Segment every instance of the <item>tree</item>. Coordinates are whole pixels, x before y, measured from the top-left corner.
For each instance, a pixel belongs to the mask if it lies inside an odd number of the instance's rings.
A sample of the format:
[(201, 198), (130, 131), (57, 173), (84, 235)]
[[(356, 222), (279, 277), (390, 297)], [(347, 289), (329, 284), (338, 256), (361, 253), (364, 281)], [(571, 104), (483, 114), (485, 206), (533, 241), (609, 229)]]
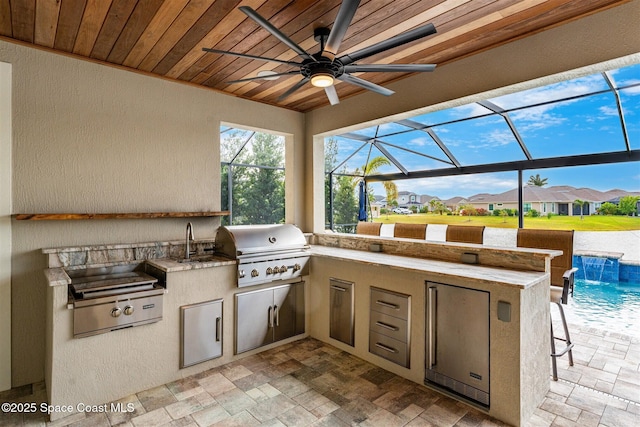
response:
[(616, 205), (610, 202), (604, 202), (598, 210), (599, 213), (603, 215), (617, 215), (619, 212), (619, 207)]
[(445, 205), (439, 200), (432, 199), (429, 203), (429, 204), (433, 213), (438, 213), (441, 215), (447, 211), (447, 209)]
[(463, 214), (468, 216), (469, 217), (468, 221), (471, 221), (470, 216), (474, 215), (476, 214), (476, 210), (474, 206), (471, 204), (466, 204), (462, 206), (461, 206), (460, 210), (464, 213)]
[[(363, 166), (362, 171), (360, 169), (356, 169), (355, 174), (365, 177), (374, 173), (377, 172), (380, 167), (391, 164), (386, 157), (378, 156), (377, 157), (371, 158), (368, 163)], [(396, 200), (398, 196), (398, 192), (396, 184), (392, 181), (383, 181), (382, 184), (386, 193), (387, 200)], [(360, 181), (359, 177), (354, 177), (353, 184), (355, 189)], [(366, 190), (369, 195), (372, 192), (370, 188)]]
[(353, 224), (357, 223), (358, 206), (358, 202), (356, 198), (356, 194), (352, 184), (352, 177), (342, 175), (336, 177), (336, 188), (333, 206), (334, 222), (334, 228), (341, 232), (355, 232)]
[(548, 178), (541, 178), (539, 174), (534, 175), (536, 176), (530, 176), (529, 181), (526, 183), (529, 185), (537, 186), (541, 187), (547, 184)]
[[(234, 224), (275, 224), (284, 222), (284, 171), (281, 167), (284, 162), (284, 142), (280, 136), (264, 133), (256, 133), (248, 156), (248, 164), (266, 167), (233, 167), (234, 178), (233, 189), (234, 193), (233, 202), (233, 212), (238, 214), (234, 219)], [(235, 172), (244, 170), (240, 179), (236, 179)]]
[(640, 196), (625, 196), (620, 198), (619, 207), (620, 212), (624, 215), (628, 215), (637, 214), (637, 202), (640, 200)]
[(325, 221), (327, 226), (331, 217), (331, 194), (330, 189), (333, 184), (330, 180), (330, 176), (327, 172), (333, 171), (337, 164), (337, 158), (338, 148), (336, 139), (332, 137), (325, 140), (325, 147), (324, 145), (325, 157)]
[[(363, 166), (362, 171), (358, 168), (355, 172), (352, 183), (355, 191), (363, 175), (365, 177), (377, 171), (380, 167), (391, 164), (386, 157), (378, 156), (377, 157), (371, 158), (368, 163)], [(398, 192), (396, 184), (392, 181), (383, 181), (382, 184), (385, 190), (387, 201), (395, 201), (398, 196)], [(367, 185), (367, 193), (370, 200), (373, 196), (373, 189)]]
[(584, 206), (588, 204), (590, 202), (577, 199), (572, 203), (579, 205), (580, 207), (580, 219), (583, 220), (583, 210)]

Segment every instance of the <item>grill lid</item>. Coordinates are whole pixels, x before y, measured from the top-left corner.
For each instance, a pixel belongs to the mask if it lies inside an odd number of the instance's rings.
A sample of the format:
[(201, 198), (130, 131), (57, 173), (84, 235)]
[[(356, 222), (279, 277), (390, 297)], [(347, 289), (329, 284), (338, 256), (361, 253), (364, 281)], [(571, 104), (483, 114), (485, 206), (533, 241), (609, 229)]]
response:
[(280, 224), (278, 225), (258, 225), (224, 226), (219, 227), (216, 236), (216, 251), (230, 258), (235, 259), (242, 256), (257, 255), (287, 251), (301, 251), (308, 248), (304, 235), (300, 229), (294, 225), (290, 224)]

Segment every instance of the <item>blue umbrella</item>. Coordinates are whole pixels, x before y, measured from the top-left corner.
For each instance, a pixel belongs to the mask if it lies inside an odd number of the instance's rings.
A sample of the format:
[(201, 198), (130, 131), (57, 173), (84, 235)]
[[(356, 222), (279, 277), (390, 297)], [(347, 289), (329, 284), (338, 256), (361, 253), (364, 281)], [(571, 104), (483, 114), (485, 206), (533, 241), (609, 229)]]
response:
[(358, 220), (361, 221), (367, 221), (366, 197), (366, 195), (365, 185), (364, 181), (360, 181), (359, 186), (359, 201)]

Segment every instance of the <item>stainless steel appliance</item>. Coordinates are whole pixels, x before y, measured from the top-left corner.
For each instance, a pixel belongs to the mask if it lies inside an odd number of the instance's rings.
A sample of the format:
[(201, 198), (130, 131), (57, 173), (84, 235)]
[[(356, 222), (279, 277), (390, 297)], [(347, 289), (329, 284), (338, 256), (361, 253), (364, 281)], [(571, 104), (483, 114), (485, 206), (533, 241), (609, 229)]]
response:
[(223, 322), (223, 299), (217, 299), (215, 300), (193, 304), (180, 307), (181, 319), (181, 341), (180, 368), (184, 368), (218, 357), (222, 356), (223, 346), (222, 340)]
[(426, 282), (427, 290), (426, 325), (426, 366), (425, 385), (433, 384), (478, 403), (485, 407), (489, 407), (490, 400), (489, 379), (489, 329), (490, 325), (489, 308), (489, 293), (462, 287), (431, 282)]
[(223, 226), (218, 229), (215, 242), (217, 253), (238, 261), (237, 283), (238, 287), (252, 286), (271, 282), (296, 278), (301, 276), (309, 260), (308, 247), (306, 240), (301, 230), (295, 226), (290, 224), (272, 225)]
[(304, 302), (304, 282), (298, 282), (241, 292), (235, 294), (236, 312), (236, 354), (250, 350), (304, 333), (305, 329)]
[(354, 347), (354, 283), (341, 280), (340, 279), (330, 278), (329, 287), (330, 285), (330, 337)]
[(143, 264), (132, 264), (76, 270), (67, 272), (71, 279), (69, 287), (70, 301), (73, 305), (74, 310), (73, 315), (74, 322), (73, 333), (74, 338), (80, 338), (159, 321), (162, 317), (163, 309), (163, 296), (165, 289), (156, 278), (143, 271)]

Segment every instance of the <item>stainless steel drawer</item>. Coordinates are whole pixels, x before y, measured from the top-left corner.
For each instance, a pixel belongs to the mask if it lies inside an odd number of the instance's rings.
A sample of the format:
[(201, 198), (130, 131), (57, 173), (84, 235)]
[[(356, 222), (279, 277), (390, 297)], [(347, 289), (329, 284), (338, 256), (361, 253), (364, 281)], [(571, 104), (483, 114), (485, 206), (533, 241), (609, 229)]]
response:
[(409, 297), (410, 296), (389, 291), (371, 287), (371, 293), (370, 310), (386, 314), (401, 319), (408, 320), (409, 310)]
[(409, 358), (408, 345), (405, 343), (375, 332), (371, 331), (369, 333), (369, 352), (377, 355), (404, 367), (409, 367)]
[(408, 321), (394, 317), (375, 311), (370, 311), (370, 331), (381, 334), (397, 340), (401, 342), (407, 343), (408, 333)]

